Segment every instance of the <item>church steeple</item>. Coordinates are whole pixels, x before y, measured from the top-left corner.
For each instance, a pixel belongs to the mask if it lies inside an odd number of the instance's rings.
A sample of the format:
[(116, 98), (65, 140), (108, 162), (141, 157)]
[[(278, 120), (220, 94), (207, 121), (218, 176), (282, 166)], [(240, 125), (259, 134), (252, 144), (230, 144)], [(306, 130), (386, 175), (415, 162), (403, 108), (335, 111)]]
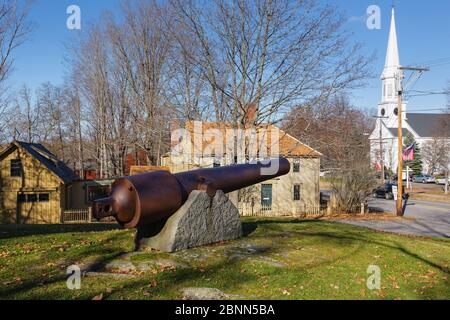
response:
[(386, 77), (392, 76), (393, 74), (399, 70), (400, 64), (399, 53), (398, 49), (397, 36), (395, 18), (395, 11), (392, 7), (392, 13), (390, 29), (388, 44), (384, 69), (383, 74)]
[[(398, 94), (396, 86), (397, 82), (397, 77), (401, 77), (400, 60), (397, 39), (397, 34), (394, 8), (392, 8), (392, 12), (388, 43), (384, 68), (381, 76), (382, 84), (382, 97), (381, 102), (379, 105), (379, 116), (387, 117), (391, 120), (386, 121), (389, 126), (396, 126), (397, 112), (397, 104)], [(406, 111), (406, 105), (402, 110)]]

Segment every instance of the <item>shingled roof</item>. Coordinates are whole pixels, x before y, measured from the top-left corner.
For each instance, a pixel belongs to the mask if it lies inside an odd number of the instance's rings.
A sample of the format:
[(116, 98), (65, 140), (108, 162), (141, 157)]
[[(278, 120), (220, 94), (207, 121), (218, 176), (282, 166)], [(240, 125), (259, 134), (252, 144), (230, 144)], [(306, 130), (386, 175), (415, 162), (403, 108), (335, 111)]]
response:
[(10, 150), (18, 147), (23, 149), (43, 165), (51, 172), (55, 175), (61, 180), (65, 183), (70, 183), (78, 178), (72, 170), (65, 163), (61, 161), (52, 153), (42, 145), (40, 144), (21, 142), (23, 141), (13, 141), (12, 143), (0, 152), (0, 158)]
[[(257, 127), (256, 130), (259, 133), (266, 129), (267, 137), (267, 143), (269, 147), (272, 145), (271, 139), (273, 136), (272, 131), (278, 130), (279, 134), (279, 152), (280, 156), (291, 157), (313, 157), (311, 158), (322, 157), (321, 153), (305, 144), (273, 125), (264, 124)], [(217, 150), (222, 150), (226, 151), (224, 146), (226, 146), (227, 129), (232, 129), (235, 127), (230, 124), (214, 122), (200, 122), (202, 125), (201, 129), (203, 138), (202, 145), (203, 151), (207, 148)], [(187, 121), (185, 127), (191, 136), (192, 142), (194, 145), (195, 136), (196, 132), (193, 121)], [(215, 134), (219, 132), (221, 136), (216, 138)], [(224, 141), (219, 141), (221, 137)], [(210, 133), (205, 136), (206, 132)]]
[(438, 114), (424, 113), (407, 113), (407, 121), (410, 126), (419, 136), (424, 137), (431, 137), (442, 134), (445, 136), (450, 136), (449, 130), (444, 130), (445, 123), (450, 124), (450, 114), (446, 114), (442, 113)]
[[(389, 132), (395, 137), (399, 136), (398, 135), (398, 129), (396, 128), (388, 128)], [(404, 128), (402, 128), (402, 136), (405, 137), (411, 132), (408, 129)]]

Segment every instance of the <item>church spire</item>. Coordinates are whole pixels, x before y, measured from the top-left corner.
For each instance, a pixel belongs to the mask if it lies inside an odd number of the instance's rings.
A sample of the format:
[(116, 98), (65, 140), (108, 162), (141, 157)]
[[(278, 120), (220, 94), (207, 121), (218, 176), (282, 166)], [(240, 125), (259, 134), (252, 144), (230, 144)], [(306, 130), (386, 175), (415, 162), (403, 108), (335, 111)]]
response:
[[(382, 83), (382, 99), (379, 105), (379, 116), (390, 118), (385, 123), (389, 128), (397, 126), (398, 106), (398, 95), (397, 86), (398, 78), (402, 76), (402, 72), (400, 64), (395, 17), (395, 11), (392, 7), (392, 15), (385, 64), (381, 77)], [(402, 112), (406, 112), (406, 104), (404, 104)]]
[(400, 66), (399, 52), (398, 51), (397, 36), (395, 18), (395, 11), (393, 6), (392, 10), (392, 14), (389, 38), (387, 51), (385, 65), (383, 75), (385, 77), (389, 77), (393, 75), (397, 71)]

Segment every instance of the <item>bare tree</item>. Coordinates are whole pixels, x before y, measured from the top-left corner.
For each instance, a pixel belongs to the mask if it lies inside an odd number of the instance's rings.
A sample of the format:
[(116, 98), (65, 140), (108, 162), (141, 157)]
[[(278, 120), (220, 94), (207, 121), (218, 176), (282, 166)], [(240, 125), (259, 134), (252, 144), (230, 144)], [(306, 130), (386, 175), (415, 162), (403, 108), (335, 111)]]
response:
[(23, 43), (31, 30), (30, 24), (28, 24), (26, 20), (28, 15), (28, 4), (22, 5), (16, 0), (2, 0), (0, 3), (0, 84), (5, 81), (12, 69), (13, 62), (14, 60), (12, 55), (15, 49)]
[(436, 174), (440, 169), (444, 150), (443, 145), (446, 139), (441, 137), (436, 136), (429, 141), (425, 143), (422, 149), (422, 157), (424, 161), (428, 168), (428, 174)]
[(11, 102), (9, 98), (4, 95), (5, 89), (5, 83), (13, 68), (13, 64), (14, 60), (13, 55), (14, 51), (25, 41), (27, 36), (31, 30), (31, 25), (27, 22), (28, 10), (28, 2), (23, 5), (17, 0), (0, 0), (0, 143), (7, 138), (7, 133), (5, 132), (8, 128), (13, 114)]
[(67, 118), (67, 135), (69, 155), (73, 164), (73, 168), (79, 170), (80, 177), (83, 178), (85, 169), (85, 152), (83, 130), (83, 113), (81, 100), (77, 86), (72, 82), (70, 82), (65, 85), (64, 92), (64, 101)]
[(158, 5), (156, 1), (138, 1), (134, 4), (124, 3), (125, 22), (121, 27), (123, 32), (118, 32), (122, 37), (122, 41), (115, 41), (113, 45), (118, 46), (119, 61), (125, 64), (130, 86), (130, 96), (133, 107), (133, 127), (136, 139), (135, 144), (147, 154), (148, 162), (152, 164), (159, 164), (160, 158), (168, 146), (167, 139), (163, 139), (169, 131), (170, 120), (174, 118), (173, 107), (167, 98), (167, 88), (172, 76), (169, 59), (171, 52), (173, 38), (171, 34), (172, 28), (167, 30), (161, 17), (170, 15), (166, 4)]
[(32, 100), (32, 95), (30, 89), (24, 85), (20, 90), (18, 96), (15, 100), (15, 111), (11, 119), (10, 125), (11, 129), (11, 134), (14, 139), (20, 140), (24, 140), (30, 143), (39, 141), (40, 139), (39, 135), (40, 115), (39, 109), (37, 108)]
[(80, 43), (81, 50), (77, 50), (73, 61), (74, 79), (78, 82), (80, 89), (80, 93), (83, 97), (85, 102), (89, 107), (86, 112), (87, 129), (87, 133), (91, 138), (95, 146), (95, 150), (93, 156), (97, 161), (99, 166), (99, 177), (101, 178), (109, 176), (108, 141), (109, 126), (112, 124), (109, 120), (110, 113), (108, 112), (113, 102), (113, 98), (110, 80), (110, 67), (107, 44), (103, 40), (103, 30), (99, 27), (93, 27), (86, 38)]
[(275, 0), (230, 1), (216, 0), (212, 2), (171, 0), (166, 3), (140, 0), (122, 3), (123, 20), (116, 20), (108, 13), (101, 22), (90, 27), (88, 32), (76, 46), (76, 50), (71, 57), (72, 85), (77, 88), (81, 115), (72, 117), (80, 130), (77, 141), (81, 141), (86, 154), (90, 154), (98, 162), (100, 177), (123, 174), (123, 160), (126, 153), (138, 150), (144, 151), (150, 164), (159, 164), (161, 156), (170, 148), (170, 124), (172, 120), (212, 120), (234, 124), (238, 126), (258, 125), (264, 122), (274, 123), (284, 118), (285, 113), (300, 105), (307, 108), (339, 91), (359, 85), (366, 74), (367, 61), (359, 55), (358, 47), (350, 43), (344, 28), (345, 19), (332, 7), (322, 5), (316, 0), (307, 0), (294, 2)]
[[(217, 121), (231, 121), (245, 125), (248, 113), (254, 111), (250, 108), (256, 105), (255, 124), (279, 121), (284, 111), (288, 111), (294, 106), (327, 96), (356, 84), (366, 76), (367, 61), (358, 54), (358, 46), (350, 45), (343, 27), (345, 20), (334, 7), (320, 5), (315, 0), (295, 1), (282, 1), (274, 0), (254, 1), (232, 0), (234, 1), (216, 0), (212, 2), (171, 0), (171, 4), (175, 12), (176, 21), (202, 53), (190, 55), (191, 62), (199, 68), (199, 74), (206, 76), (210, 87), (210, 97)], [(185, 47), (183, 41), (179, 41), (180, 46)]]
[(323, 154), (322, 169), (330, 172), (331, 187), (334, 192), (335, 200), (335, 209), (342, 212), (356, 212), (360, 205), (373, 190), (376, 184), (375, 175), (370, 163), (370, 144), (366, 134), (373, 129), (373, 124), (369, 117), (361, 111), (351, 107), (346, 96), (337, 96), (326, 102), (315, 106), (299, 107), (290, 114), (285, 124), (285, 130), (317, 150)]

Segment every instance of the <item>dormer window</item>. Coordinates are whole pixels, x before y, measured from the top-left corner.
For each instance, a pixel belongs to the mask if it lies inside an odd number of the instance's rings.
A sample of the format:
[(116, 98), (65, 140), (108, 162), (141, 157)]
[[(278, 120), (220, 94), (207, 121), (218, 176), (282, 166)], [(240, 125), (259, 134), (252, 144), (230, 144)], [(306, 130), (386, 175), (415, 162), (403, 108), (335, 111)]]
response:
[(22, 163), (20, 159), (15, 159), (10, 161), (10, 173), (11, 177), (22, 177)]

